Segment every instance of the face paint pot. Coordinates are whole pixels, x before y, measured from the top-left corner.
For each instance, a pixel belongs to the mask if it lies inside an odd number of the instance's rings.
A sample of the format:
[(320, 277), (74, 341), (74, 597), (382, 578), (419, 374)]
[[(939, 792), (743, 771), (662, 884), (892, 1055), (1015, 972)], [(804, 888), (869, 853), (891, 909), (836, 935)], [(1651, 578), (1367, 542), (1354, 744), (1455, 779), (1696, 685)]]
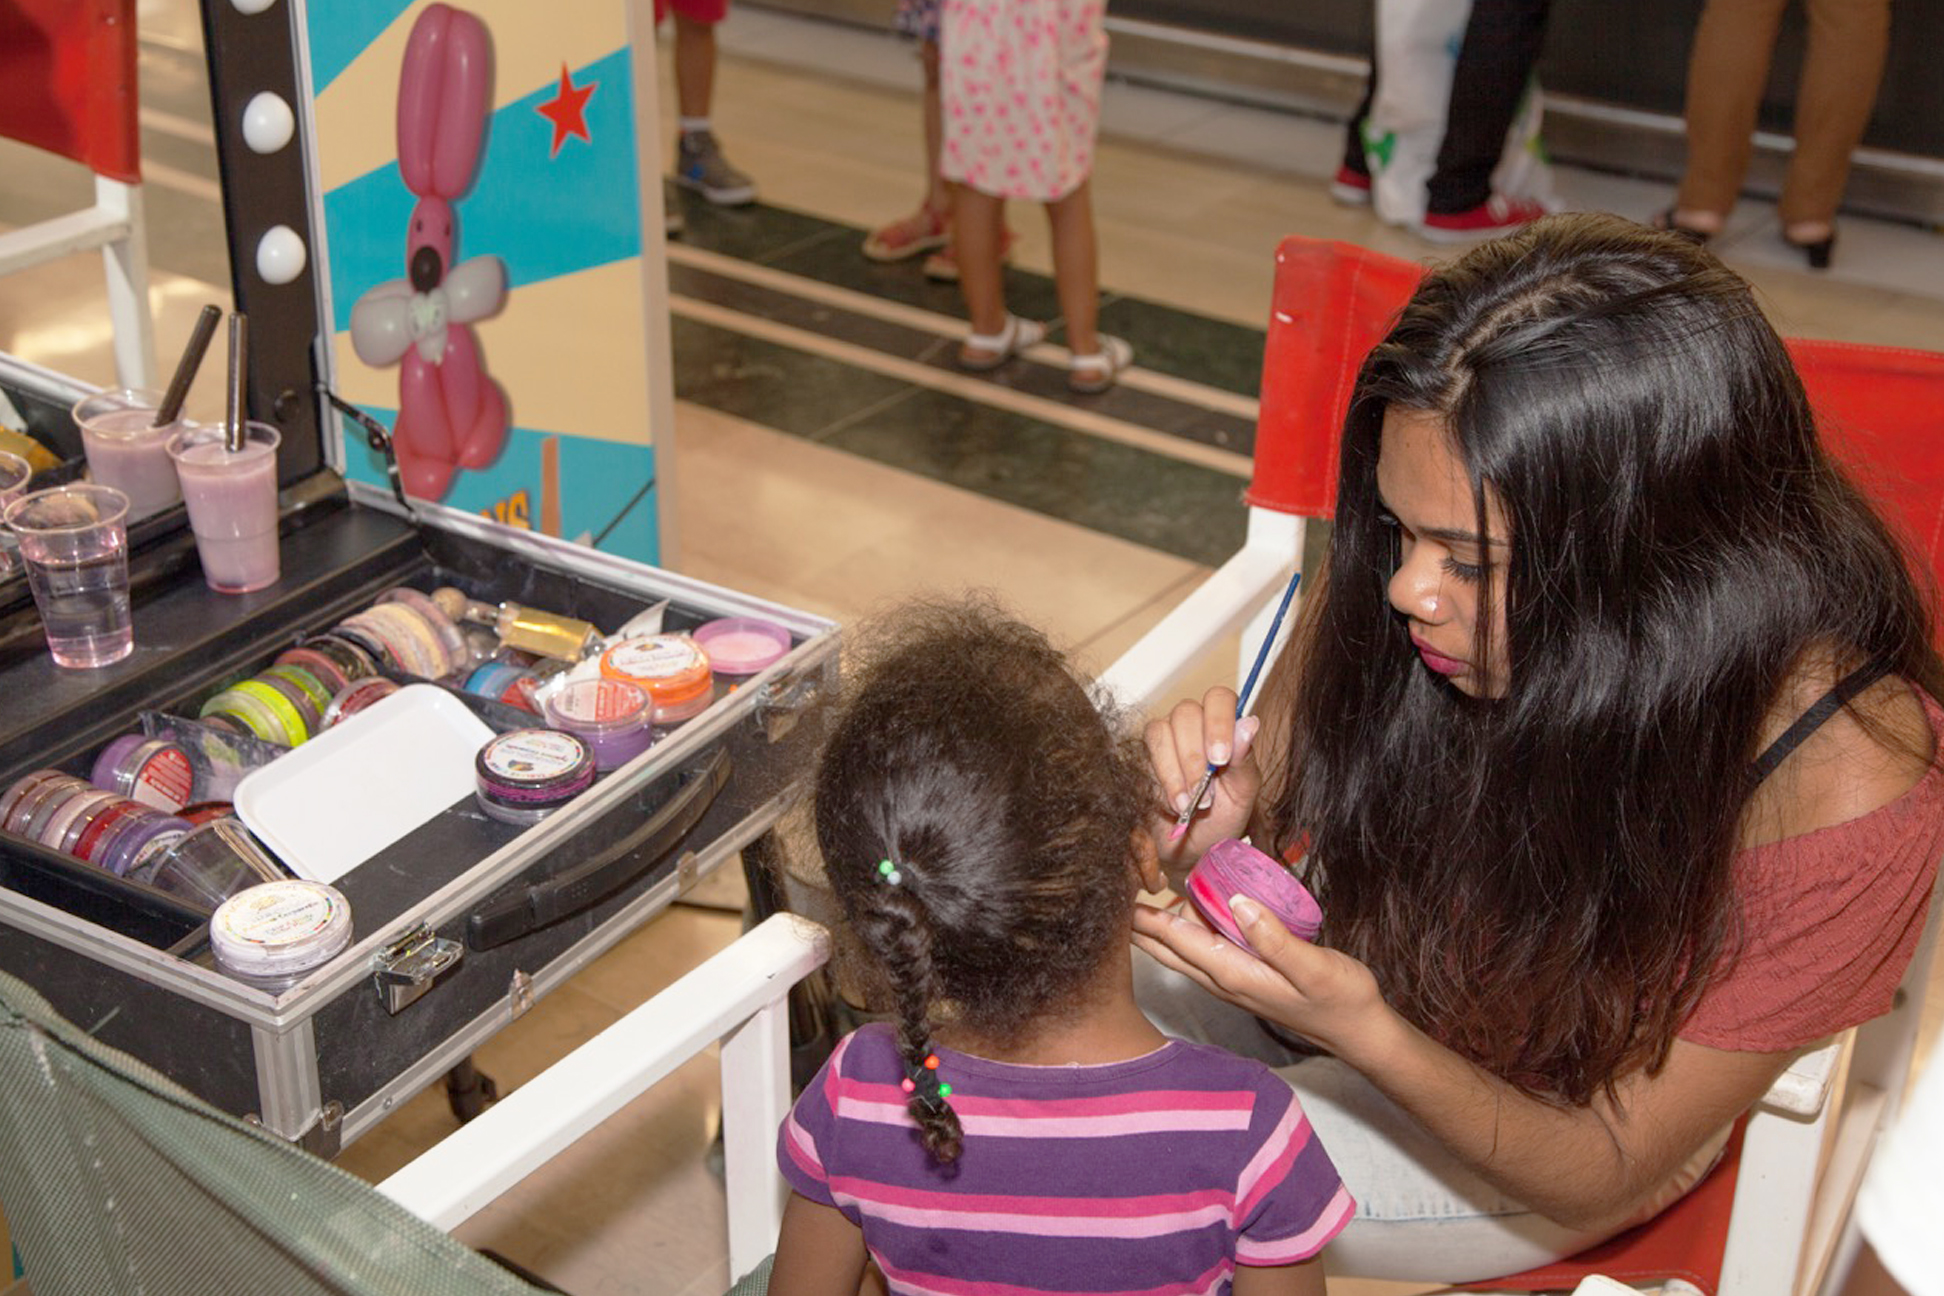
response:
[[(145, 882), (152, 881), (153, 871), (165, 854), (191, 830), (192, 826), (178, 817), (164, 814), (145, 806), (137, 806), (141, 813), (133, 815), (101, 852), (100, 865), (112, 873)], [(214, 907), (212, 902), (202, 907)]]
[(193, 793), (194, 771), (188, 752), (176, 743), (135, 733), (121, 736), (108, 744), (96, 758), (90, 780), (96, 786), (173, 814), (190, 801)]
[(574, 734), (549, 729), (531, 728), (501, 733), (481, 748), (475, 759), (476, 799), (482, 811), (498, 821), (519, 825), (534, 824), (593, 784), (597, 763), (587, 744)]
[(617, 679), (586, 679), (567, 684), (547, 698), (542, 707), (550, 725), (581, 738), (593, 754), (598, 772), (609, 772), (649, 749), (654, 737), (652, 726), (654, 710), (645, 691), (637, 685)]
[(1230, 897), (1240, 893), (1261, 904), (1299, 938), (1312, 941), (1321, 929), (1322, 913), (1314, 898), (1283, 864), (1246, 843), (1232, 838), (1215, 842), (1191, 870), (1186, 885), (1187, 897), (1212, 927), (1244, 950), (1251, 950), (1229, 908)]
[(305, 973), (331, 960), (348, 945), (352, 934), (351, 908), (343, 894), (327, 884), (295, 879), (281, 879), (247, 887), (231, 895), (218, 906), (210, 921), (210, 941), (220, 971), (271, 992), (287, 988)]
[(601, 656), (600, 669), (604, 677), (626, 681), (644, 688), (654, 705), (653, 724), (667, 727), (702, 713), (713, 699), (713, 679), (708, 657), (692, 637), (684, 634), (658, 634), (625, 639), (607, 649)]
[(382, 675), (353, 681), (332, 699), (323, 718), (324, 726), (327, 730), (399, 689), (399, 685)]
[(703, 649), (715, 675), (741, 677), (757, 674), (788, 653), (791, 646), (791, 638), (787, 629), (775, 623), (755, 618), (737, 618), (716, 619), (700, 626), (693, 632), (694, 641)]
[(534, 676), (531, 670), (508, 662), (488, 661), (476, 667), (468, 676), (463, 687), (465, 692), (500, 702), (506, 705), (529, 711), (533, 711), (531, 687)]

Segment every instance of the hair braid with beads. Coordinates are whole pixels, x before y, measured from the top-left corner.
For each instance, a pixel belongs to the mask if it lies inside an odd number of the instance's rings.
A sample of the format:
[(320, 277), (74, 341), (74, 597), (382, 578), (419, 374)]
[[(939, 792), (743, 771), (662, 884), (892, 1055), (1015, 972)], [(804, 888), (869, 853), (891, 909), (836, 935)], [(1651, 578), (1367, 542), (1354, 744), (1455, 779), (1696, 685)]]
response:
[(1152, 793), (1145, 755), (1128, 728), (1098, 705), (1088, 683), (1039, 631), (1006, 617), (988, 600), (914, 603), (854, 636), (842, 707), (832, 722), (815, 778), (816, 833), (828, 878), (885, 1003), (894, 1006), (911, 1112), (927, 1150), (941, 1163), (954, 1162), (963, 1150), (962, 1127), (947, 1098), (949, 1077), (928, 1072), (933, 1027), (943, 1021), (988, 1041), (1016, 1041), (1047, 1025), (1095, 987), (1109, 959), (1123, 958), (1136, 882), (1130, 846)]

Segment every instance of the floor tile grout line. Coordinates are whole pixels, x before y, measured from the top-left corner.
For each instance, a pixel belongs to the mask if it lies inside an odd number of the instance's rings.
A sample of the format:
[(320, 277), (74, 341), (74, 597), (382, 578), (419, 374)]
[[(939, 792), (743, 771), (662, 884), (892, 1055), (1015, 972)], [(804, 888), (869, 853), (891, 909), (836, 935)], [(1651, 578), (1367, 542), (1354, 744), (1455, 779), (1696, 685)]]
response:
[(912, 400), (923, 388), (913, 385), (887, 395), (839, 418), (819, 429), (806, 435), (805, 440), (834, 449), (839, 448), (830, 445), (830, 439), (869, 418), (893, 408), (899, 404)]
[(1209, 446), (994, 383), (985, 378), (956, 373), (749, 315), (690, 297), (672, 296), (669, 304), (674, 314), (811, 354), (845, 360), (856, 367), (1072, 431), (1144, 450), (1165, 459), (1190, 464), (1246, 480), (1254, 467), (1250, 456)]
[[(887, 299), (693, 245), (669, 245), (670, 262), (718, 274), (937, 335), (953, 342), (960, 338), (965, 327), (964, 321), (919, 307)], [(1259, 417), (1259, 401), (1245, 396), (1136, 366), (1120, 375), (1119, 382), (1130, 388), (1253, 422)], [(1070, 353), (1066, 348), (1043, 343), (1023, 354), (1062, 369)], [(1139, 305), (1141, 300), (1113, 293), (1113, 300)]]

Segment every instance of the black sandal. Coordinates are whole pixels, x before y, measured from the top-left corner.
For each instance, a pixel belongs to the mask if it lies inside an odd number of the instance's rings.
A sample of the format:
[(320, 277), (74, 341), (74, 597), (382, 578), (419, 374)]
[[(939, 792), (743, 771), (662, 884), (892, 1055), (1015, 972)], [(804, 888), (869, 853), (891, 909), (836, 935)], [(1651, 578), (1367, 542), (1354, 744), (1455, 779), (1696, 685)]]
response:
[(1652, 228), (1660, 231), (1674, 233), (1686, 238), (1699, 245), (1705, 245), (1711, 240), (1714, 232), (1680, 224), (1675, 219), (1677, 208), (1671, 207), (1654, 215), (1649, 222)]

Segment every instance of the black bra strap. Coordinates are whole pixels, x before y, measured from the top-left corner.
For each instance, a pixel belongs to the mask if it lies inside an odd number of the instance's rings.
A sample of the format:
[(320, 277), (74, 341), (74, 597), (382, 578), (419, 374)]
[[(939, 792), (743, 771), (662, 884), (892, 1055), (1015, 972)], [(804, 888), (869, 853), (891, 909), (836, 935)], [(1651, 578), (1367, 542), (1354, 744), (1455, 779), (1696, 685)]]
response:
[(1750, 764), (1750, 786), (1759, 784), (1798, 746), (1851, 699), (1891, 672), (1890, 664), (1879, 661), (1872, 661), (1850, 673), (1804, 712), (1794, 723)]

